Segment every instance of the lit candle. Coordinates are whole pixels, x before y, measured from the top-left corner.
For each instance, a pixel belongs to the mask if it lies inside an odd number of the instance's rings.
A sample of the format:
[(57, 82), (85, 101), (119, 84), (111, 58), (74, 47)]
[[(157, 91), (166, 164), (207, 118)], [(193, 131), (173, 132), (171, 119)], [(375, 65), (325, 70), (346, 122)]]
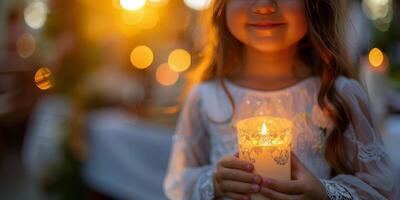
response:
[[(291, 176), (290, 165), (290, 154), (291, 134), (293, 123), (289, 120), (283, 118), (271, 117), (254, 117), (239, 121), (237, 125), (239, 149), (239, 158), (251, 162), (254, 166), (254, 172), (264, 177), (283, 180), (290, 180)], [(258, 194), (256, 194), (251, 196), (253, 200), (263, 200), (268, 199)]]

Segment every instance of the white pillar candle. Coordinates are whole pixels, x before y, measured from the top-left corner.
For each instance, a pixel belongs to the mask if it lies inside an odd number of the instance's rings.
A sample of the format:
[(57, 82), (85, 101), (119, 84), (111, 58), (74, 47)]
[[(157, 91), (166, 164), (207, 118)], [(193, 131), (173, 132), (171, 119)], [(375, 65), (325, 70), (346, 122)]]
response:
[[(258, 174), (265, 177), (282, 180), (290, 180), (291, 176), (290, 161), (291, 135), (293, 123), (287, 119), (275, 117), (267, 117), (254, 117), (242, 120), (237, 123), (237, 128), (239, 151), (239, 158), (251, 162), (254, 166), (254, 173)], [(268, 199), (259, 194), (252, 195), (252, 200), (265, 200)]]

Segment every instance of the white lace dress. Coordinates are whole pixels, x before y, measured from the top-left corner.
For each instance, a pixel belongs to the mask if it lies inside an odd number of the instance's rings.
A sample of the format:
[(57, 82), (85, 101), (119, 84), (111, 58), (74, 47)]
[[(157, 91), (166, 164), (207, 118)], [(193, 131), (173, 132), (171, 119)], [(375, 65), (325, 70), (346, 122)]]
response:
[[(380, 134), (373, 126), (368, 106), (368, 99), (363, 89), (356, 80), (341, 77), (337, 80), (336, 87), (349, 105), (354, 122), (345, 133), (348, 159), (356, 172), (354, 176), (341, 174), (334, 177), (330, 176), (331, 168), (324, 157), (324, 145), (327, 134), (332, 127), (330, 122), (318, 106), (317, 97), (321, 81), (316, 77), (310, 77), (293, 86), (283, 89), (268, 92), (244, 88), (227, 81), (227, 86), (232, 95), (238, 108), (233, 120), (229, 123), (222, 124), (214, 123), (214, 121), (223, 121), (231, 115), (232, 110), (227, 97), (217, 81), (209, 81), (196, 86), (191, 92), (182, 110), (175, 134), (168, 171), (164, 184), (164, 190), (169, 198), (175, 200), (204, 200), (213, 199), (214, 194), (212, 177), (218, 160), (224, 155), (235, 154), (237, 150), (237, 141), (235, 123), (236, 119), (249, 114), (259, 114), (281, 116), (291, 119), (295, 123), (293, 131), (292, 150), (312, 173), (319, 178), (325, 187), (327, 194), (332, 200), (363, 199), (399, 199), (398, 194), (399, 186), (395, 184), (391, 163), (384, 149)], [(243, 105), (247, 109), (240, 109)]]

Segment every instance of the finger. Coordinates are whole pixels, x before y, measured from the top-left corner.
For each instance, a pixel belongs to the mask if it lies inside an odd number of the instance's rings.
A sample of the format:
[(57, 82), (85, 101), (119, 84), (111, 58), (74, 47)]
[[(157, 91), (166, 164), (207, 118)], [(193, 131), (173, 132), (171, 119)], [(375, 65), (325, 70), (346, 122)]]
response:
[(264, 180), (262, 186), (273, 190), (287, 194), (300, 194), (304, 192), (304, 188), (303, 184), (300, 183), (302, 182), (295, 180), (290, 180), (288, 181), (284, 180), (280, 180), (268, 178), (264, 178)]
[(261, 188), (260, 186), (256, 184), (252, 184), (235, 181), (227, 180), (221, 183), (221, 190), (222, 188), (223, 192), (244, 193), (255, 193), (259, 192)]
[(238, 158), (239, 158), (239, 153), (238, 152), (233, 155)]
[(249, 195), (238, 193), (229, 192), (225, 194), (227, 195), (226, 196), (229, 198), (236, 200), (250, 200), (250, 199)]
[(269, 199), (280, 200), (295, 200), (300, 199), (300, 195), (290, 195), (282, 193), (266, 188), (262, 188), (260, 192), (262, 195)]
[(219, 179), (225, 179), (239, 181), (249, 183), (261, 184), (262, 179), (259, 175), (255, 175), (255, 174), (240, 170), (227, 168), (221, 168), (218, 174), (219, 174)]
[(226, 168), (239, 169), (251, 172), (253, 169), (254, 168), (252, 164), (248, 162), (241, 160), (233, 156), (230, 156), (225, 158), (221, 161), (221, 165)]

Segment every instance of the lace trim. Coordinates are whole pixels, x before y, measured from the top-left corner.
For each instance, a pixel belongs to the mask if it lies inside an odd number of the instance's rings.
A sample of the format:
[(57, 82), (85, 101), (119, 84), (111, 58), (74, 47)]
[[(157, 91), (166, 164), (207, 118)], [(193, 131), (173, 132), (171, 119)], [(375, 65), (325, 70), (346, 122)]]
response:
[(381, 145), (371, 144), (366, 145), (360, 144), (358, 146), (358, 152), (359, 150), (358, 157), (362, 162), (367, 163), (376, 160), (380, 160), (386, 153), (384, 149)]
[(199, 181), (198, 179), (200, 185), (199, 186), (200, 191), (199, 192), (200, 199), (205, 200), (210, 200), (214, 199), (214, 190), (213, 179), (214, 169), (212, 168), (210, 169), (208, 169), (204, 176), (201, 177)]
[(379, 160), (386, 155), (386, 151), (382, 145), (376, 143), (364, 144), (356, 139), (353, 134), (352, 135), (354, 129), (350, 126), (349, 131), (346, 132), (345, 136), (351, 140), (352, 142), (357, 144), (358, 154), (358, 159), (365, 163), (368, 163), (372, 161)]
[(339, 183), (335, 181), (327, 180), (321, 180), (321, 181), (325, 188), (327, 196), (328, 196), (330, 200), (360, 200), (355, 191), (354, 190)]

